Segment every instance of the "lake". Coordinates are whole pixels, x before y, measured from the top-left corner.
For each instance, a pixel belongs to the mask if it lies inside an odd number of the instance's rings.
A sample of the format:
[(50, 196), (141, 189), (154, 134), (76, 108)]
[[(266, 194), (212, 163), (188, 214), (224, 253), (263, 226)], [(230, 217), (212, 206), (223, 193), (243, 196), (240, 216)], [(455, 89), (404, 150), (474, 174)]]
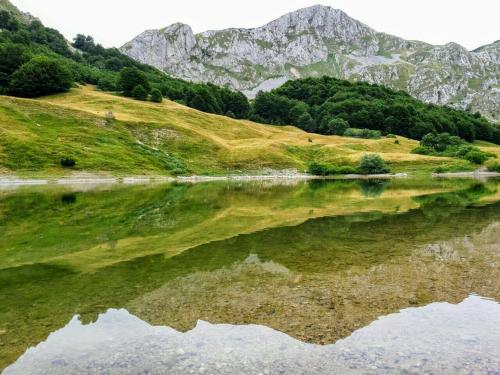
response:
[(196, 184), (41, 186), (0, 189), (0, 370), (5, 374), (74, 374), (88, 373), (125, 374), (320, 374), (373, 373), (500, 374), (500, 180), (446, 179), (398, 180), (209, 182)]

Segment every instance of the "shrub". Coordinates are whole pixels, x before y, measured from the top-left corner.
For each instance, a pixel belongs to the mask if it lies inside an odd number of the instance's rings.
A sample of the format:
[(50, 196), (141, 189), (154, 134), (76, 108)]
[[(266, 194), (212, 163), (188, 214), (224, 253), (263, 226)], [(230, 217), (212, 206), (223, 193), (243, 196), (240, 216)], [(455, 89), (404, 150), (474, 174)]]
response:
[(371, 155), (366, 155), (362, 157), (358, 169), (359, 173), (364, 174), (384, 174), (392, 172), (389, 167), (383, 159), (379, 155), (373, 154)]
[(346, 175), (351, 174), (357, 174), (357, 169), (353, 167), (349, 166), (328, 166), (323, 164), (317, 163), (313, 163), (309, 165), (308, 172), (313, 175), (320, 176)]
[(143, 101), (147, 100), (148, 96), (148, 92), (142, 85), (138, 85), (133, 89), (132, 94), (131, 94), (134, 99)]
[(115, 81), (110, 77), (104, 76), (106, 77), (101, 77), (98, 81), (97, 88), (103, 91), (117, 91), (117, 85)]
[(151, 92), (151, 101), (157, 103), (161, 103), (163, 100), (163, 98), (162, 94), (160, 90), (155, 88)]
[(136, 68), (125, 68), (120, 71), (119, 86), (125, 96), (133, 96), (133, 92), (137, 86), (142, 86), (145, 91), (148, 92), (150, 91), (150, 85), (147, 78), (145, 74)]
[(488, 171), (493, 172), (499, 172), (500, 174), (500, 163), (497, 161), (492, 160), (488, 162), (486, 166), (488, 170)]
[(429, 133), (423, 137), (420, 143), (421, 146), (429, 148), (434, 150), (438, 152), (443, 152), (450, 147), (463, 145), (466, 142), (458, 136), (452, 136), (448, 133), (444, 133), (438, 134)]
[(392, 134), (388, 134), (387, 133), (386, 138), (393, 138), (391, 139), (397, 138), (396, 135)]
[(358, 172), (356, 168), (349, 166), (342, 166), (337, 168), (337, 174), (342, 175), (357, 174)]
[(333, 118), (327, 123), (326, 127), (320, 127), (319, 131), (323, 134), (330, 135), (337, 135), (342, 136), (349, 128), (349, 123), (345, 120), (341, 118)]
[(12, 75), (10, 83), (10, 92), (15, 95), (23, 97), (35, 97), (68, 91), (71, 87), (73, 83), (73, 77), (69, 70), (59, 61), (43, 56), (32, 58), (28, 63), (23, 65)]
[(308, 170), (309, 173), (316, 176), (327, 176), (329, 173), (329, 168), (325, 165), (317, 163), (313, 163), (309, 165)]
[(489, 158), (488, 154), (485, 153), (480, 151), (471, 151), (464, 155), (464, 159), (472, 163), (480, 165), (484, 164)]
[(72, 168), (76, 166), (76, 161), (72, 158), (66, 157), (62, 157), (60, 161), (61, 166), (65, 168)]
[(380, 131), (375, 130), (365, 129), (349, 128), (344, 132), (344, 136), (349, 137), (368, 139), (377, 139), (381, 138), (382, 135)]

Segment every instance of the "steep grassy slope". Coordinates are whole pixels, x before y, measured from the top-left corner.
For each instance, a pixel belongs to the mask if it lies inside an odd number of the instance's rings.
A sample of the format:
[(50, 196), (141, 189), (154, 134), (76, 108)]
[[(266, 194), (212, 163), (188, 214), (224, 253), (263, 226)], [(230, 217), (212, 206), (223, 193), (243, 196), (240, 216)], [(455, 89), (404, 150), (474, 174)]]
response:
[[(137, 101), (101, 92), (88, 86), (74, 89), (68, 93), (34, 100), (0, 97), (0, 168), (3, 172), (29, 175), (44, 174), (69, 174), (76, 171), (107, 172), (115, 174), (149, 174), (162, 175), (185, 174), (203, 174), (218, 175), (231, 173), (256, 173), (266, 169), (282, 169), (289, 168), (304, 170), (310, 162), (315, 161), (354, 165), (364, 153), (379, 153), (398, 171), (432, 169), (439, 165), (459, 165), (463, 168), (472, 168), (469, 164), (457, 160), (416, 155), (409, 153), (418, 143), (401, 137), (396, 145), (394, 139), (368, 140), (310, 134), (293, 127), (268, 126), (200, 112), (169, 101), (158, 104)], [(74, 158), (78, 165), (73, 169), (62, 169), (59, 161), (64, 157)]]

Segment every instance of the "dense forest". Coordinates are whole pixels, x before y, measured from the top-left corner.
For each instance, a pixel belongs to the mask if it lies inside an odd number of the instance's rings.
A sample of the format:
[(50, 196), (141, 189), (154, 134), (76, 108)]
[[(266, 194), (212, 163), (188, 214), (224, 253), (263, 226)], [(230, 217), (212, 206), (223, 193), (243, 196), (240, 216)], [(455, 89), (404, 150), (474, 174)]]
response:
[(500, 144), (500, 127), (489, 122), (478, 113), (472, 113), (447, 107), (423, 103), (402, 91), (395, 91), (382, 86), (359, 82), (355, 83), (328, 77), (310, 78), (290, 81), (269, 93), (260, 93), (255, 100), (253, 107), (253, 119), (270, 124), (292, 124), (310, 132), (343, 135), (348, 128), (366, 128), (388, 134), (395, 134), (421, 140), (428, 133), (448, 133), (469, 141), (480, 139)]
[(430, 133), (448, 133), (468, 141), (479, 139), (500, 144), (500, 127), (489, 122), (479, 114), (424, 103), (403, 92), (365, 83), (353, 83), (328, 77), (303, 79), (291, 81), (269, 93), (259, 93), (252, 104), (242, 93), (210, 84), (198, 84), (175, 79), (152, 67), (139, 63), (123, 54), (116, 48), (107, 49), (98, 44), (89, 36), (77, 35), (71, 44), (56, 30), (46, 27), (38, 20), (24, 22), (6, 10), (0, 12), (0, 93), (24, 97), (34, 97), (66, 91), (76, 83), (97, 85), (102, 90), (120, 92), (124, 95), (139, 99), (159, 102), (165, 97), (205, 112), (225, 115), (235, 118), (248, 118), (259, 122), (280, 125), (294, 125), (309, 132), (331, 135), (341, 135), (370, 138), (393, 134), (419, 139)]

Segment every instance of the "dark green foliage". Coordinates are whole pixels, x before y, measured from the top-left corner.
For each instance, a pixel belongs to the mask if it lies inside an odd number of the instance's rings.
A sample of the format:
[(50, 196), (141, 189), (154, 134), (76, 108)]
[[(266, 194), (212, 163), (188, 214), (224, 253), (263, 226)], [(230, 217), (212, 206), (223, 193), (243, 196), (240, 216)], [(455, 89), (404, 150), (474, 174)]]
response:
[(329, 166), (324, 164), (318, 163), (311, 163), (308, 168), (308, 173), (317, 176), (324, 176), (343, 175), (356, 174), (358, 169), (348, 166), (337, 166), (331, 165)]
[(456, 136), (452, 136), (448, 133), (436, 134), (431, 133), (424, 136), (421, 141), (419, 147), (418, 147), (411, 151), (416, 154), (437, 156), (454, 157), (458, 157), (475, 164), (482, 164), (492, 157), (496, 157), (495, 155), (481, 151), (480, 149), (469, 144), (462, 139)]
[(0, 86), (7, 87), (9, 86), (10, 78), (11, 75), (24, 64), (28, 62), (32, 58), (27, 48), (20, 44), (8, 43), (4, 44), (0, 45)]
[(163, 97), (161, 92), (159, 89), (155, 88), (151, 91), (151, 101), (156, 103), (160, 103), (163, 101)]
[(61, 166), (65, 168), (72, 168), (76, 166), (76, 162), (73, 158), (65, 157), (60, 160), (60, 162)]
[(142, 90), (146, 91), (146, 95), (148, 94), (151, 88), (148, 80), (145, 74), (136, 68), (124, 68), (120, 71), (119, 86), (125, 96), (132, 97), (136, 98), (133, 93), (135, 89), (139, 86), (141, 86)]
[(364, 174), (383, 174), (390, 173), (390, 168), (380, 156), (375, 154), (370, 155), (366, 155), (362, 157), (358, 169), (359, 173)]
[(337, 135), (342, 136), (349, 128), (349, 123), (345, 120), (341, 118), (333, 118), (328, 123), (327, 121), (326, 126), (322, 125), (320, 125), (320, 129), (319, 129), (321, 134), (330, 135)]
[(147, 100), (148, 96), (148, 92), (142, 85), (138, 85), (132, 90), (131, 97), (132, 97), (137, 100), (141, 100), (143, 101)]
[(117, 91), (118, 89), (117, 81), (110, 76), (102, 76), (98, 81), (97, 85), (100, 90), (105, 91)]
[(38, 20), (28, 24), (20, 23), (10, 12), (2, 11), (0, 15), (0, 68), (0, 94), (7, 93), (13, 73), (33, 56), (46, 56), (59, 61), (68, 68), (77, 83), (98, 85), (99, 89), (107, 91), (122, 91), (129, 97), (136, 86), (141, 85), (149, 92), (154, 88), (158, 89), (164, 97), (208, 112), (220, 114), (234, 114), (234, 118), (247, 118), (250, 111), (250, 105), (247, 99), (243, 94), (209, 84), (195, 84), (170, 77), (164, 73), (150, 66), (139, 63), (125, 55), (115, 48), (106, 48), (96, 43), (92, 37), (80, 34), (75, 37), (72, 46), (79, 51), (71, 52), (64, 37), (57, 31), (43, 26)]
[(365, 197), (370, 197), (374, 198), (378, 197), (383, 194), (386, 189), (390, 187), (390, 182), (386, 180), (371, 179), (367, 180), (363, 180), (358, 182), (360, 186), (362, 192)]
[(475, 164), (481, 165), (485, 163), (489, 158), (489, 157), (486, 153), (479, 151), (471, 151), (467, 153), (466, 153), (463, 158), (468, 161)]
[(455, 136), (451, 136), (449, 133), (445, 133), (437, 134), (429, 133), (423, 137), (420, 143), (421, 146), (433, 149), (438, 152), (443, 152), (450, 147), (454, 147), (459, 146), (465, 144), (465, 141), (459, 137)]
[(496, 172), (500, 173), (500, 163), (497, 161), (491, 160), (491, 161), (487, 163), (486, 168), (487, 166), (488, 171), (492, 172)]
[(67, 91), (71, 86), (73, 82), (73, 78), (69, 70), (59, 61), (44, 56), (40, 56), (34, 58), (17, 70), (12, 76), (10, 82), (10, 92), (16, 95), (24, 97), (34, 97), (52, 94)]
[[(284, 86), (267, 93), (258, 94), (254, 104), (253, 119), (272, 124), (288, 124), (295, 125), (307, 130), (323, 134), (331, 134), (329, 123), (333, 117), (344, 119), (353, 128), (377, 130), (383, 133), (400, 135), (419, 140), (428, 133), (448, 133), (470, 141), (481, 139), (500, 144), (500, 127), (489, 122), (480, 115), (445, 107), (423, 103), (402, 91), (396, 91), (380, 86), (360, 82), (353, 83), (328, 77), (288, 81)], [(301, 114), (307, 113), (312, 117), (312, 121), (299, 121), (297, 116), (290, 116), (291, 108), (297, 106), (297, 102), (305, 104), (300, 106)]]
[(345, 131), (343, 135), (347, 137), (361, 138), (364, 139), (380, 139), (382, 135), (380, 131), (367, 129), (362, 129), (350, 128)]

